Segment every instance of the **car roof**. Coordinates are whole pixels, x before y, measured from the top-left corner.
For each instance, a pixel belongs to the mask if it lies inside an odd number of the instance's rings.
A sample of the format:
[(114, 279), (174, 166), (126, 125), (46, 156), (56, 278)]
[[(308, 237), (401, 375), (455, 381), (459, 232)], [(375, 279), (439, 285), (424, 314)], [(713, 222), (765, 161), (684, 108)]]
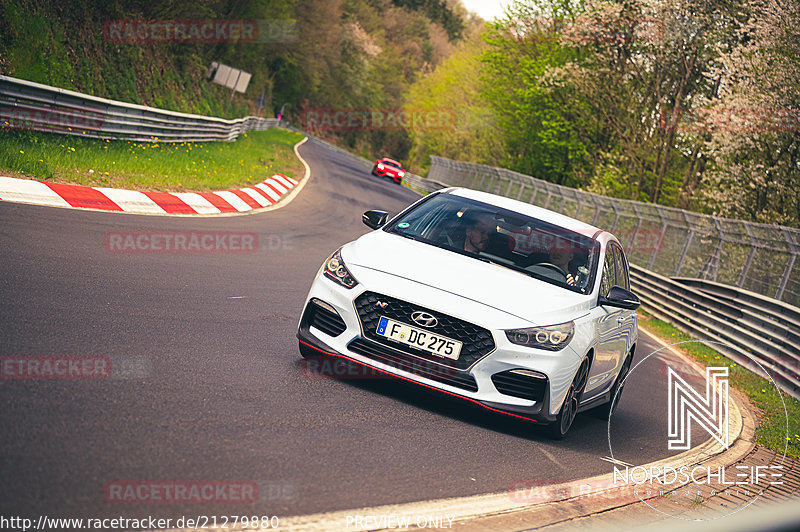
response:
[(387, 157), (385, 157), (380, 160), (389, 162), (394, 163), (401, 166), (401, 162), (400, 164), (398, 161), (391, 159)]
[(605, 233), (613, 238), (611, 234), (587, 223), (577, 219), (540, 207), (513, 199), (493, 194), (465, 188), (454, 187), (442, 191), (442, 192), (490, 204), (536, 218), (555, 225), (561, 226), (588, 236), (593, 236), (599, 232)]

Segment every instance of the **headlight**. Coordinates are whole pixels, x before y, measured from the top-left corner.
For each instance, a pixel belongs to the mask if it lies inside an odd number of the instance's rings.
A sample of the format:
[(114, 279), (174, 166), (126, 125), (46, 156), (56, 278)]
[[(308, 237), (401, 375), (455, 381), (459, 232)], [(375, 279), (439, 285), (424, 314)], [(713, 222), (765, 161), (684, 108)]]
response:
[(535, 327), (522, 329), (506, 330), (506, 334), (509, 341), (515, 344), (552, 351), (557, 351), (566, 347), (574, 335), (574, 322), (569, 322), (561, 324), (543, 327)]
[(404, 171), (400, 170), (398, 173), (399, 178), (400, 177), (403, 177), (405, 173)]
[(341, 250), (337, 250), (328, 258), (323, 266), (324, 275), (328, 278), (349, 289), (359, 284), (346, 267), (341, 257)]
[(377, 168), (382, 170), (383, 168), (384, 170), (384, 165), (382, 163), (378, 163), (377, 166)]

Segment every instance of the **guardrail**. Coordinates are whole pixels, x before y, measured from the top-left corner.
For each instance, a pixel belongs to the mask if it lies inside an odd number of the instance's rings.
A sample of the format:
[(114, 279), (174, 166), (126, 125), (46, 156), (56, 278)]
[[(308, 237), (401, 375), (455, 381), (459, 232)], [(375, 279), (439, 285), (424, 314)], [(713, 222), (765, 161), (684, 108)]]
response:
[(437, 181), (421, 177), (407, 172), (404, 177), (403, 181), (406, 186), (423, 193), (430, 193), (450, 186)]
[(762, 376), (770, 376), (783, 390), (800, 400), (800, 310), (776, 300), (716, 283), (693, 279), (671, 279), (631, 264), (631, 282), (633, 290), (641, 299), (645, 310), (656, 317), (669, 322), (694, 337), (714, 343), (713, 348), (738, 364)]
[(104, 139), (121, 139), (142, 142), (175, 142), (232, 141), (246, 131), (272, 128), (280, 125), (279, 120), (254, 117), (248, 117), (231, 120), (176, 112), (101, 98), (76, 92), (0, 75), (0, 127), (10, 129), (25, 129)]

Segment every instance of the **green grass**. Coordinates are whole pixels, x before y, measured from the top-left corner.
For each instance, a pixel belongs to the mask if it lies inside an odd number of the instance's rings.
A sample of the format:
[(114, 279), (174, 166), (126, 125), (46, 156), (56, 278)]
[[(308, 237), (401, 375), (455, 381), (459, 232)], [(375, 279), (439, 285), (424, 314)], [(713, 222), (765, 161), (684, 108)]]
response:
[(168, 191), (205, 191), (222, 190), (257, 184), (277, 172), (298, 179), (302, 176), (302, 165), (293, 153), (293, 146), (304, 137), (300, 134), (280, 129), (249, 132), (233, 142), (174, 143), (115, 141), (107, 141), (83, 137), (25, 131), (3, 131), (0, 137), (0, 171), (7, 175), (74, 184), (143, 190)]
[[(758, 376), (728, 359), (704, 343), (690, 342), (675, 347), (703, 364), (718, 366), (726, 365), (730, 367), (730, 382), (733, 387), (745, 393), (753, 405), (760, 411), (759, 426), (756, 430), (756, 442), (782, 455), (786, 450), (787, 456), (800, 459), (800, 402), (784, 392), (779, 394), (773, 383), (768, 380)], [(640, 327), (654, 334), (670, 344), (692, 340), (696, 340), (669, 323), (655, 318), (640, 310)], [(786, 413), (788, 413), (788, 442), (786, 438)]]

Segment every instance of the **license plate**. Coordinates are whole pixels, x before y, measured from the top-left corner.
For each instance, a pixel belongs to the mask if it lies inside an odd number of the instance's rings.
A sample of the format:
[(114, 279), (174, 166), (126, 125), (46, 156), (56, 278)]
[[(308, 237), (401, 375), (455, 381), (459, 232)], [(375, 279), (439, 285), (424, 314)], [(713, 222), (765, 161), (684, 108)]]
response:
[(383, 317), (381, 317), (377, 328), (377, 334), (393, 341), (425, 351), (436, 356), (456, 360), (458, 359), (463, 343), (440, 335)]

